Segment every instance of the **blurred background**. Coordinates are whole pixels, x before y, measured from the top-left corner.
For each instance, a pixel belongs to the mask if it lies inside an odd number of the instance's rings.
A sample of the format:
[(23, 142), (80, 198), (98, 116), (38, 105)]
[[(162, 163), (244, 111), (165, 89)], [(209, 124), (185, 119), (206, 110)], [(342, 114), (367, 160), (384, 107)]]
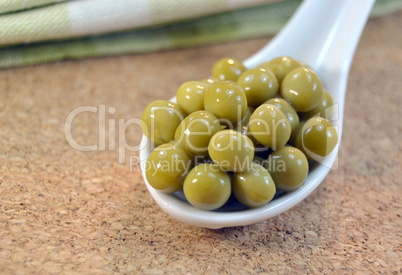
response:
[[(87, 0), (79, 1), (57, 0), (30, 0), (24, 1), (0, 0), (0, 68), (5, 68), (36, 64), (66, 59), (77, 59), (90, 57), (149, 52), (162, 50), (214, 44), (248, 38), (261, 37), (274, 34), (282, 27), (300, 4), (301, 0), (193, 0), (189, 1), (159, 0)], [(398, 11), (402, 8), (402, 0), (377, 0), (371, 16), (376, 17)]]

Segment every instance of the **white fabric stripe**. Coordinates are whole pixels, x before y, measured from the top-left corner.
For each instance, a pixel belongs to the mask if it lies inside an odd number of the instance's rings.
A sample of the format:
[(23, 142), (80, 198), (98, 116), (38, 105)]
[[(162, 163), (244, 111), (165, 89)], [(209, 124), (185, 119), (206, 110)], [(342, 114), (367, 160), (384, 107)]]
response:
[[(221, 6), (221, 1), (216, 1), (194, 0), (187, 2), (172, 0), (157, 0), (158, 8), (154, 7), (152, 12), (148, 0), (84, 0), (80, 1), (72, 1), (67, 4), (70, 13), (71, 27), (71, 36), (78, 36), (103, 33), (147, 26), (157, 23), (159, 24), (169, 22), (173, 20), (178, 20), (197, 17), (212, 13), (221, 12), (228, 10), (232, 10), (279, 1), (281, 0), (227, 0), (226, 5)], [(158, 16), (155, 17), (154, 11), (158, 11)]]
[(147, 0), (139, 0), (135, 1), (129, 0), (88, 0), (84, 1), (76, 1), (68, 3), (69, 11), (69, 17), (71, 21), (71, 29), (72, 35), (83, 35), (117, 31), (136, 27), (145, 26), (151, 23), (151, 17), (149, 14), (149, 6)]

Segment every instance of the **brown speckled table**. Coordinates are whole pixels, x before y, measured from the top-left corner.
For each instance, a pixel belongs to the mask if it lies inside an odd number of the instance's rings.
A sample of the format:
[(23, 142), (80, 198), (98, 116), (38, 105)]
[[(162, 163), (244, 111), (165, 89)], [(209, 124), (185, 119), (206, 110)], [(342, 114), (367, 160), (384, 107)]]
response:
[[(402, 100), (402, 12), (379, 18), (370, 20), (357, 50), (349, 79), (346, 103), (346, 116), (338, 169), (332, 171), (318, 189), (304, 201), (289, 211), (272, 219), (250, 226), (213, 230), (192, 227), (175, 221), (160, 210), (147, 192), (139, 171), (129, 160), (137, 158), (137, 153), (118, 151), (119, 124), (140, 116), (144, 106), (152, 100), (160, 98), (169, 99), (183, 81), (209, 76), (210, 67), (218, 58), (229, 55), (243, 60), (264, 45), (269, 37), (212, 46), (147, 54), (62, 62), (0, 71), (0, 274), (42, 274), (161, 273), (165, 272), (199, 274), (268, 272), (286, 274), (296, 273), (353, 274), (402, 274), (402, 172), (401, 112)], [(65, 122), (71, 112), (85, 106), (93, 108), (77, 115), (72, 122), (72, 136), (78, 144), (98, 146), (98, 150), (87, 152), (76, 151), (65, 139)], [(139, 145), (140, 129), (132, 125), (125, 130), (126, 142), (132, 146)], [(104, 109), (106, 131), (99, 129), (99, 115)], [(105, 145), (103, 150), (103, 139), (97, 133), (105, 133)]]

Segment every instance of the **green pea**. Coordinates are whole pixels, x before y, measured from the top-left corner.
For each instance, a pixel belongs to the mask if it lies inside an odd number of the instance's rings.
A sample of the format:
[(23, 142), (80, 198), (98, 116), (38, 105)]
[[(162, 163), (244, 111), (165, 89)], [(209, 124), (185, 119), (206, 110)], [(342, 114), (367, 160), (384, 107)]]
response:
[(289, 191), (293, 191), (299, 188), (304, 182), (308, 174), (309, 167), (307, 159), (303, 152), (294, 147), (286, 146), (273, 152), (268, 156), (267, 162), (265, 162), (265, 166), (271, 175), (276, 186), (278, 190)]
[(258, 163), (252, 163), (249, 171), (234, 173), (232, 180), (233, 188), (233, 192), (237, 200), (246, 206), (254, 208), (263, 206), (267, 203), (272, 200), (275, 194), (276, 190), (275, 184), (271, 176), (267, 170)]
[(279, 85), (275, 75), (272, 72), (272, 71), (260, 68), (254, 68), (244, 72), (238, 79), (237, 82), (243, 89), (246, 95), (247, 99), (248, 105), (253, 107), (257, 107), (267, 100), (277, 95), (279, 87)]
[(320, 79), (316, 73), (310, 69), (304, 68), (297, 68), (292, 71), (285, 76), (282, 82), (280, 89), (280, 93), (281, 97), (288, 101), (297, 112), (306, 112), (311, 110), (318, 106), (322, 100), (323, 94), (323, 88), (322, 83)]
[(210, 84), (205, 82), (199, 81), (187, 81), (181, 85), (178, 89), (177, 94), (176, 92), (177, 103), (185, 113), (189, 114), (199, 110), (204, 110), (204, 96), (207, 89), (209, 88)]
[(201, 164), (195, 167), (190, 171), (185, 180), (183, 186), (183, 191), (186, 198), (190, 204), (197, 208), (204, 210), (214, 210), (219, 208), (227, 202), (231, 194), (231, 182), (229, 177), (226, 172), (220, 170), (216, 164), (207, 163), (205, 164)]
[(181, 147), (173, 143), (166, 143), (168, 144), (163, 144), (153, 150), (149, 156), (145, 164), (146, 173), (145, 171), (147, 180), (152, 187), (165, 193), (172, 193), (180, 189), (186, 175), (191, 168), (191, 159)]
[(208, 148), (209, 155), (214, 162), (217, 163), (222, 170), (230, 171), (235, 172), (246, 171), (249, 167), (253, 160), (255, 150), (252, 141), (248, 137), (244, 135), (239, 132), (232, 130), (222, 130), (214, 135), (210, 141)]
[(275, 150), (276, 149), (285, 146), (289, 139), (291, 134), (291, 126), (287, 117), (284, 113), (272, 104), (261, 104), (253, 113), (250, 118), (249, 127), (249, 131), (251, 134), (258, 142), (267, 147)]
[(208, 156), (208, 145), (211, 138), (215, 134), (221, 130), (221, 126), (218, 119), (211, 113), (206, 111), (197, 111), (192, 113), (183, 120), (178, 127), (175, 134), (175, 138), (178, 143), (182, 145), (185, 150), (191, 154)]
[(230, 58), (222, 58), (215, 63), (212, 70), (212, 76), (217, 79), (222, 81), (225, 80), (236, 81), (243, 72), (246, 71), (246, 67), (242, 64), (242, 62), (236, 59)]
[(141, 118), (142, 120), (141, 127), (144, 134), (152, 143), (157, 146), (174, 140), (175, 131), (178, 126), (185, 117), (185, 114), (179, 106), (178, 104), (173, 103), (166, 100), (157, 100), (150, 103), (145, 109), (143, 113)]
[(212, 84), (205, 93), (204, 102), (204, 106), (205, 110), (214, 114), (217, 118), (222, 120), (222, 123), (231, 124), (231, 125), (235, 124), (239, 121), (245, 116), (247, 109), (247, 99), (243, 90), (236, 82), (230, 81), (223, 81)]
[(295, 139), (296, 147), (305, 153), (308, 158), (314, 160), (319, 160), (320, 158), (328, 156), (333, 150), (336, 146), (338, 142), (338, 135), (336, 130), (334, 126), (327, 119), (319, 117), (312, 117), (304, 123), (303, 127), (299, 130)]
[(278, 57), (271, 60), (267, 62), (260, 64), (260, 66), (259, 67), (264, 69), (271, 70), (275, 75), (278, 81), (278, 83), (281, 83), (283, 79), (288, 73), (297, 68), (302, 67), (303, 67), (303, 64), (287, 56), (282, 56), (284, 57)]

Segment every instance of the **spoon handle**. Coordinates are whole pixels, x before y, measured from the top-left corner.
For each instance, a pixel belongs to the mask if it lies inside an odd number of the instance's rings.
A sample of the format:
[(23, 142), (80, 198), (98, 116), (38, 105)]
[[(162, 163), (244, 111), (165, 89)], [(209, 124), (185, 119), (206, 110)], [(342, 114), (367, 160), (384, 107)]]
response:
[(255, 67), (264, 62), (279, 56), (290, 56), (309, 65), (321, 74), (328, 70), (339, 70), (344, 73), (348, 74), (355, 50), (375, 0), (304, 0), (293, 16), (282, 30), (262, 49), (243, 63), (248, 67)]

